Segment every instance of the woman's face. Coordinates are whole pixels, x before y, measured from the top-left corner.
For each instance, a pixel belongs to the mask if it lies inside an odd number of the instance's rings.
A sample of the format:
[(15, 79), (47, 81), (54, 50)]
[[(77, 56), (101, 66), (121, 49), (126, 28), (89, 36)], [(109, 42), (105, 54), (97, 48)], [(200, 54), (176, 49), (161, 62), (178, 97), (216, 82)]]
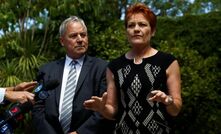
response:
[(127, 30), (127, 35), (128, 41), (133, 45), (131, 46), (137, 47), (145, 45), (149, 45), (151, 37), (154, 35), (155, 31), (152, 31), (148, 20), (146, 19), (142, 13), (138, 13), (133, 15), (128, 19)]

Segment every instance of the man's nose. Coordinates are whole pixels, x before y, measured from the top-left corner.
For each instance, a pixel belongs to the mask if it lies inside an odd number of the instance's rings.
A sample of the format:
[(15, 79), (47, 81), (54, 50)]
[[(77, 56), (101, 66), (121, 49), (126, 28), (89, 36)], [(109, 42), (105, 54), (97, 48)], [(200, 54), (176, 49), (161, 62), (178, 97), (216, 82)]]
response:
[(78, 34), (77, 37), (77, 41), (82, 41), (82, 38), (80, 34)]

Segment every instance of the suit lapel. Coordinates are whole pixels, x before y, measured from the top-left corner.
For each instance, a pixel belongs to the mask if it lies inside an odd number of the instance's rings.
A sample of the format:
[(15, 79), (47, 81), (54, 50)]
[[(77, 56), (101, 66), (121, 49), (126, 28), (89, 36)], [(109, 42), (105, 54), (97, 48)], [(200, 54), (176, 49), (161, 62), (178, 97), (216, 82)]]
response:
[(82, 84), (85, 79), (85, 78), (89, 71), (91, 67), (92, 63), (92, 58), (89, 56), (85, 56), (84, 62), (81, 70), (77, 85), (76, 89), (75, 94), (76, 95), (80, 88)]
[(56, 89), (55, 93), (56, 105), (59, 106), (60, 97), (62, 82), (64, 67), (65, 59), (63, 59), (58, 61), (57, 62), (56, 67), (53, 67), (57, 69), (55, 72), (57, 74), (56, 77), (57, 78), (59, 78), (60, 85)]

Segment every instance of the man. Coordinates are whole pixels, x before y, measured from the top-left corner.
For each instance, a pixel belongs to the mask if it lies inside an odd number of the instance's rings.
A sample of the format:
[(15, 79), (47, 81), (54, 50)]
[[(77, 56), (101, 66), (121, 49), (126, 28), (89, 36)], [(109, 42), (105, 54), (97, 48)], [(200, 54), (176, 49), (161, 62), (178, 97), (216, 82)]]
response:
[[(59, 32), (60, 32), (60, 44), (64, 47), (66, 51), (66, 55), (65, 59), (58, 60), (47, 64), (41, 67), (40, 71), (45, 73), (44, 80), (46, 81), (51, 79), (55, 79), (59, 80), (61, 84), (54, 90), (48, 91), (49, 95), (47, 99), (41, 100), (36, 101), (33, 111), (33, 122), (36, 129), (37, 134), (60, 134), (64, 133), (79, 134), (105, 134), (109, 133), (113, 130), (114, 124), (113, 122), (102, 118), (99, 113), (87, 110), (83, 107), (83, 102), (88, 99), (92, 96), (96, 95), (100, 96), (106, 89), (106, 78), (105, 74), (107, 63), (99, 58), (92, 57), (86, 54), (88, 47), (88, 39), (87, 28), (83, 20), (75, 16), (71, 16), (73, 17), (68, 18), (61, 24)], [(67, 90), (72, 93), (66, 93)], [(69, 79), (69, 74), (71, 76)]]
[(12, 87), (0, 88), (0, 103), (3, 103), (4, 99), (5, 100), (12, 102), (18, 102), (23, 103), (29, 100), (29, 101), (33, 101), (34, 99), (34, 94), (27, 91), (33, 90), (32, 89), (36, 86), (37, 82), (33, 81), (34, 82), (23, 82), (19, 84), (14, 87)]

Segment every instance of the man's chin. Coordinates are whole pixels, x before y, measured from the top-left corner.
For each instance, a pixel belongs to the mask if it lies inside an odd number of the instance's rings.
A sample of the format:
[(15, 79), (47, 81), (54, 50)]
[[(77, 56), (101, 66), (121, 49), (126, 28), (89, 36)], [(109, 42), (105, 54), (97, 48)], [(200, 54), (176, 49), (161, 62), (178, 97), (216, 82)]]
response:
[(77, 47), (77, 49), (76, 47), (74, 51), (78, 53), (83, 53), (87, 50), (86, 49), (85, 47)]
[(80, 49), (82, 50), (78, 50), (76, 54), (82, 56), (86, 53), (86, 50), (84, 49)]

